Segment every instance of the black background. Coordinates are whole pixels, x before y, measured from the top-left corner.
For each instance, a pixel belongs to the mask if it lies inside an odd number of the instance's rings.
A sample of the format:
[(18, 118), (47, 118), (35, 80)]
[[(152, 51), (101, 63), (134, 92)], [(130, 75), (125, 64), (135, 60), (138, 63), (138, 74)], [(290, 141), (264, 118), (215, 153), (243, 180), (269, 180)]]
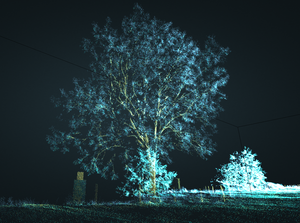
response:
[[(268, 181), (288, 185), (300, 184), (299, 175), (299, 146), (298, 142), (300, 117), (299, 100), (299, 14), (296, 10), (296, 4), (275, 2), (269, 4), (239, 1), (232, 3), (225, 1), (177, 1), (137, 1), (145, 12), (165, 22), (170, 22), (198, 42), (200, 49), (204, 49), (204, 43), (208, 35), (215, 35), (215, 40), (223, 47), (229, 47), (231, 51), (224, 64), (219, 65), (225, 67), (230, 77), (227, 85), (220, 90), (227, 95), (227, 100), (221, 100), (221, 106), (225, 111), (220, 113), (216, 121), (218, 132), (211, 138), (217, 143), (216, 152), (206, 160), (179, 151), (171, 152), (172, 164), (168, 165), (167, 170), (177, 172), (182, 186), (188, 189), (198, 189), (210, 185), (210, 180), (218, 173), (215, 169), (229, 162), (229, 157), (233, 152), (242, 150), (245, 146), (250, 148), (260, 162)], [(108, 15), (112, 21), (112, 27), (121, 33), (121, 24), (123, 17), (132, 14), (135, 1), (111, 1), (79, 1), (68, 3), (64, 1), (6, 1), (0, 6), (1, 26), (0, 35), (1, 75), (1, 110), (0, 197), (11, 198), (15, 200), (30, 198), (37, 202), (47, 201), (53, 204), (61, 204), (67, 196), (71, 195), (77, 171), (81, 171), (80, 167), (72, 164), (78, 157), (76, 148), (72, 147), (69, 153), (53, 152), (45, 139), (46, 135), (51, 135), (50, 125), (61, 131), (69, 131), (69, 127), (55, 118), (62, 112), (62, 107), (55, 108), (50, 100), (50, 96), (60, 97), (60, 87), (67, 92), (74, 90), (73, 77), (81, 79), (90, 77), (89, 65), (94, 60), (90, 54), (84, 54), (81, 45), (82, 38), (92, 39), (92, 22), (96, 21), (101, 29), (105, 24)], [(115, 192), (117, 186), (122, 186), (121, 181), (125, 181), (124, 177), (117, 181), (106, 180), (96, 174), (88, 177), (85, 172), (87, 183), (87, 200), (93, 199), (95, 183), (99, 184), (98, 201), (121, 200), (120, 195)], [(125, 173), (120, 163), (115, 163), (115, 169), (120, 176)], [(49, 54), (47, 55), (14, 42), (15, 41)], [(175, 180), (172, 186), (178, 187)], [(239, 137), (239, 131), (241, 136), (242, 148)], [(296, 116), (280, 119), (292, 115)], [(260, 123), (269, 120), (273, 121)]]

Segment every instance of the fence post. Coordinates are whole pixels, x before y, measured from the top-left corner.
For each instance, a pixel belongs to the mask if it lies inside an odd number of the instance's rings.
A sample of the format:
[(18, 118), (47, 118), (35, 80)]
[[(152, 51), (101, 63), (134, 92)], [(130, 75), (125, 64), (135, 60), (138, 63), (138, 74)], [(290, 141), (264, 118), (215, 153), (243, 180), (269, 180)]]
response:
[(76, 201), (80, 203), (85, 201), (86, 189), (86, 180), (82, 180), (84, 179), (84, 172), (77, 172), (77, 180), (74, 180), (73, 195), (73, 201)]
[(141, 204), (141, 192), (140, 194), (141, 189), (141, 185), (139, 183), (139, 201)]
[(98, 191), (98, 184), (95, 184), (95, 201), (97, 204)]
[[(176, 199), (174, 195), (174, 202), (176, 202)], [(173, 187), (174, 193), (175, 191), (175, 187)]]
[[(176, 178), (178, 181), (178, 188), (180, 191), (180, 178)], [(174, 195), (174, 202), (176, 202), (176, 199)], [(175, 187), (173, 187), (173, 188), (175, 192)]]
[(178, 188), (180, 191), (180, 178), (176, 178), (178, 181)]

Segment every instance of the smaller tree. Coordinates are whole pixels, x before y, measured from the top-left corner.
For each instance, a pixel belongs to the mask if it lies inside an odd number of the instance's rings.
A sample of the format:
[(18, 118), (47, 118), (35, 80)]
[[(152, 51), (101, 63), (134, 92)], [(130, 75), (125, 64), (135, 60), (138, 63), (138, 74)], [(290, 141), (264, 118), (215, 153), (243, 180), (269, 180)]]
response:
[[(216, 181), (222, 184), (226, 190), (232, 187), (240, 189), (240, 188), (244, 191), (255, 189), (262, 189), (266, 184), (265, 180), (266, 178), (264, 175), (266, 172), (262, 170), (261, 166), (259, 161), (253, 159), (256, 154), (251, 155), (251, 151), (252, 150), (248, 151), (249, 147), (246, 152), (246, 149), (239, 154), (235, 152), (236, 156), (230, 154), (230, 163), (222, 166), (221, 172), (224, 178), (221, 182), (218, 178)], [(218, 172), (221, 170), (216, 168)]]
[[(178, 174), (174, 172), (166, 172), (166, 165), (162, 166), (159, 160), (159, 154), (151, 150), (151, 155), (149, 151), (150, 150), (146, 151), (139, 148), (138, 149), (140, 157), (135, 156), (140, 162), (138, 163), (136, 168), (130, 168), (126, 165), (124, 169), (131, 172), (131, 177), (126, 174), (127, 181), (123, 188), (118, 187), (117, 189), (123, 191), (125, 196), (129, 196), (132, 192), (134, 196), (143, 196), (143, 197), (148, 195), (154, 199), (152, 200), (159, 198), (161, 193), (169, 189), (171, 184), (173, 180)], [(154, 173), (150, 172), (149, 173), (150, 165), (155, 165), (153, 169), (157, 170)], [(154, 178), (155, 184), (155, 189), (156, 193), (154, 195), (152, 190), (153, 186), (152, 183)], [(140, 189), (134, 189), (134, 185), (137, 185)], [(132, 181), (133, 185), (129, 185)], [(143, 180), (147, 178), (149, 180)]]

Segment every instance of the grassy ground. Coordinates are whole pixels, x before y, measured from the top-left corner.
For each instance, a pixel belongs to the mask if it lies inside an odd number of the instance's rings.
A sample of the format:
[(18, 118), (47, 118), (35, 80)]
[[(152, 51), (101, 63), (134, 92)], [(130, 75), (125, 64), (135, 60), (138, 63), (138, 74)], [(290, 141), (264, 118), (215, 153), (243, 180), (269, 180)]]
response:
[(176, 199), (176, 203), (173, 199), (165, 200), (160, 203), (158, 201), (154, 203), (148, 200), (143, 200), (141, 204), (136, 200), (126, 203), (122, 203), (118, 201), (98, 204), (92, 203), (77, 204), (68, 202), (64, 205), (37, 204), (20, 202), (13, 205), (4, 205), (0, 206), (0, 222), (58, 222), (119, 222), (164, 222), (168, 223), (175, 222), (262, 222), (300, 222), (300, 193), (287, 200), (282, 193), (282, 198), (267, 198), (269, 199), (257, 198), (211, 196), (208, 194), (202, 194), (185, 199)]

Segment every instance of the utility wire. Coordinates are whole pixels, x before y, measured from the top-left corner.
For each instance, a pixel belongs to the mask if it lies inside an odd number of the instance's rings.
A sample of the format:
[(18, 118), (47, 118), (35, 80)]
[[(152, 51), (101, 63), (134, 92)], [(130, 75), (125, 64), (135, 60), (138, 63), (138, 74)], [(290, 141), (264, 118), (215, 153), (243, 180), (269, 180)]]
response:
[[(26, 47), (39, 52), (47, 55), (60, 60), (78, 67), (88, 71), (92, 72), (94, 72), (88, 69), (73, 63), (60, 58), (44, 52), (34, 48), (18, 42), (2, 36), (0, 34), (0, 37), (10, 41)], [(222, 122), (235, 127), (238, 129), (238, 132), (241, 145), (242, 150), (243, 150), (242, 145), (242, 140), (241, 140), (239, 128), (242, 127), (248, 126), (256, 124), (260, 124), (263, 123), (277, 120), (282, 119), (298, 116), (300, 116), (300, 114), (294, 114), (296, 115), (292, 115), (270, 120), (258, 122), (250, 124), (238, 126), (234, 125), (216, 118), (215, 119)]]
[(39, 50), (34, 48), (18, 42), (2, 36), (0, 34), (0, 37), (10, 41), (26, 47), (36, 51), (44, 54), (49, 56), (60, 60), (73, 65), (88, 71), (92, 72), (94, 72), (88, 69), (73, 63), (68, 61), (52, 55)]

